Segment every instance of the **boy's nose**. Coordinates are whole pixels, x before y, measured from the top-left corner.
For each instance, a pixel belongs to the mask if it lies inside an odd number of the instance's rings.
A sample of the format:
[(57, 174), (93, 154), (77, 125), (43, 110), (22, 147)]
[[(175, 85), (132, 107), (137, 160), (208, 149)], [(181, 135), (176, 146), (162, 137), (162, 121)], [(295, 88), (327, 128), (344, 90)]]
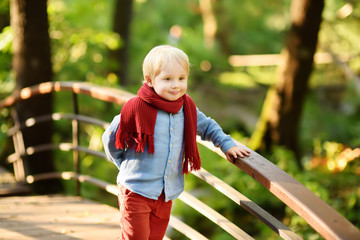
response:
[(178, 81), (174, 81), (172, 84), (172, 88), (178, 88), (179, 86), (180, 85), (176, 82)]

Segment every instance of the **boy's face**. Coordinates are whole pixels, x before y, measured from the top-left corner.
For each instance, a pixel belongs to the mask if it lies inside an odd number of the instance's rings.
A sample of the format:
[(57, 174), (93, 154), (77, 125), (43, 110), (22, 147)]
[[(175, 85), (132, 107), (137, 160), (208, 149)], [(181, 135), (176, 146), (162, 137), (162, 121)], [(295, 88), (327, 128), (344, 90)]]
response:
[(172, 63), (168, 63), (154, 79), (150, 79), (147, 75), (146, 80), (149, 86), (153, 88), (157, 95), (158, 95), (164, 99), (170, 101), (175, 101), (182, 97), (186, 93), (187, 89), (187, 80), (188, 76), (185, 70), (182, 65), (177, 62)]

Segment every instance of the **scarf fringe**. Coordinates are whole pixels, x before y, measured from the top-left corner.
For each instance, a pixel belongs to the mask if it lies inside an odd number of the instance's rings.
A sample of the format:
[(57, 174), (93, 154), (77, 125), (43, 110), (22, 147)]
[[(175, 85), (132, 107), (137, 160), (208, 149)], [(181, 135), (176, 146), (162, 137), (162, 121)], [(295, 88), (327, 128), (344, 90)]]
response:
[[(187, 174), (192, 171), (195, 171), (200, 170), (201, 166), (201, 159), (199, 158), (193, 157), (191, 158), (185, 158), (184, 160), (183, 169), (183, 173), (186, 174)], [(190, 167), (190, 171), (189, 172), (189, 167)]]
[(148, 152), (150, 153), (154, 153), (154, 147), (153, 136), (150, 134), (140, 133), (130, 132), (132, 133), (127, 132), (119, 131), (116, 134), (115, 148), (123, 150), (133, 148), (135, 142), (135, 146), (134, 148), (136, 152), (137, 153), (144, 152), (146, 144), (148, 143)]

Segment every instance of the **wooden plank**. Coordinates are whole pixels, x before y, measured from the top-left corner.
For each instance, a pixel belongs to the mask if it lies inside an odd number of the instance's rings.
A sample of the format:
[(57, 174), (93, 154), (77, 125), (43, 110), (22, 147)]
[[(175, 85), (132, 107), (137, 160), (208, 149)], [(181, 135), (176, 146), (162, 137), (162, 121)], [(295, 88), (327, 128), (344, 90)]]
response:
[(303, 239), (292, 231), (286, 226), (282, 223), (255, 203), (239, 192), (224, 182), (204, 169), (202, 167), (199, 171), (193, 172), (193, 174), (206, 182), (222, 193), (233, 201), (241, 206), (256, 217), (267, 225), (281, 237), (287, 240), (298, 240)]
[(20, 195), (29, 194), (31, 191), (30, 187), (27, 185), (19, 183), (16, 184), (0, 184), (0, 196)]
[(208, 239), (198, 232), (183, 222), (179, 219), (171, 215), (169, 225), (183, 234), (187, 237), (191, 239), (202, 240), (208, 240)]
[(184, 190), (179, 197), (179, 199), (188, 205), (196, 210), (222, 228), (231, 235), (237, 239), (241, 239), (248, 240), (254, 239), (249, 235), (237, 226), (217, 212), (193, 196), (189, 193), (185, 191)]
[(31, 192), (29, 186), (24, 183), (22, 183), (16, 182), (14, 175), (6, 170), (6, 169), (0, 166), (0, 196), (15, 195), (27, 194)]
[[(234, 55), (230, 56), (228, 60), (230, 64), (234, 67), (258, 66), (275, 66), (280, 64), (283, 60), (283, 56), (280, 54), (260, 54), (256, 55)], [(317, 64), (328, 64), (334, 62), (333, 57), (332, 59), (331, 53), (327, 52), (319, 52), (314, 54), (314, 62)], [(348, 56), (341, 56), (342, 61), (349, 61), (350, 57)]]
[(66, 239), (70, 240), (81, 239), (92, 239), (96, 240), (101, 239), (119, 239), (120, 235), (119, 218), (120, 218), (118, 209), (106, 205), (93, 202), (88, 200), (84, 200), (79, 197), (55, 195), (57, 196), (37, 196), (15, 197), (0, 198), (0, 239), (5, 240), (51, 239), (55, 240)]

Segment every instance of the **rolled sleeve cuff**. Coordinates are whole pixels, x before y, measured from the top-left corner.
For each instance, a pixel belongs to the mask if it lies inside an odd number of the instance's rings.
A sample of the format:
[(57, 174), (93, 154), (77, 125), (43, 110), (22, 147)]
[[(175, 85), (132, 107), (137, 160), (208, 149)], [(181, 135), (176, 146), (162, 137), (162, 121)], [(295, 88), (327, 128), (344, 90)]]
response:
[(221, 143), (220, 149), (221, 149), (223, 153), (225, 153), (231, 148), (237, 146), (237, 145), (229, 135), (228, 135), (226, 139), (223, 143), (222, 145)]

